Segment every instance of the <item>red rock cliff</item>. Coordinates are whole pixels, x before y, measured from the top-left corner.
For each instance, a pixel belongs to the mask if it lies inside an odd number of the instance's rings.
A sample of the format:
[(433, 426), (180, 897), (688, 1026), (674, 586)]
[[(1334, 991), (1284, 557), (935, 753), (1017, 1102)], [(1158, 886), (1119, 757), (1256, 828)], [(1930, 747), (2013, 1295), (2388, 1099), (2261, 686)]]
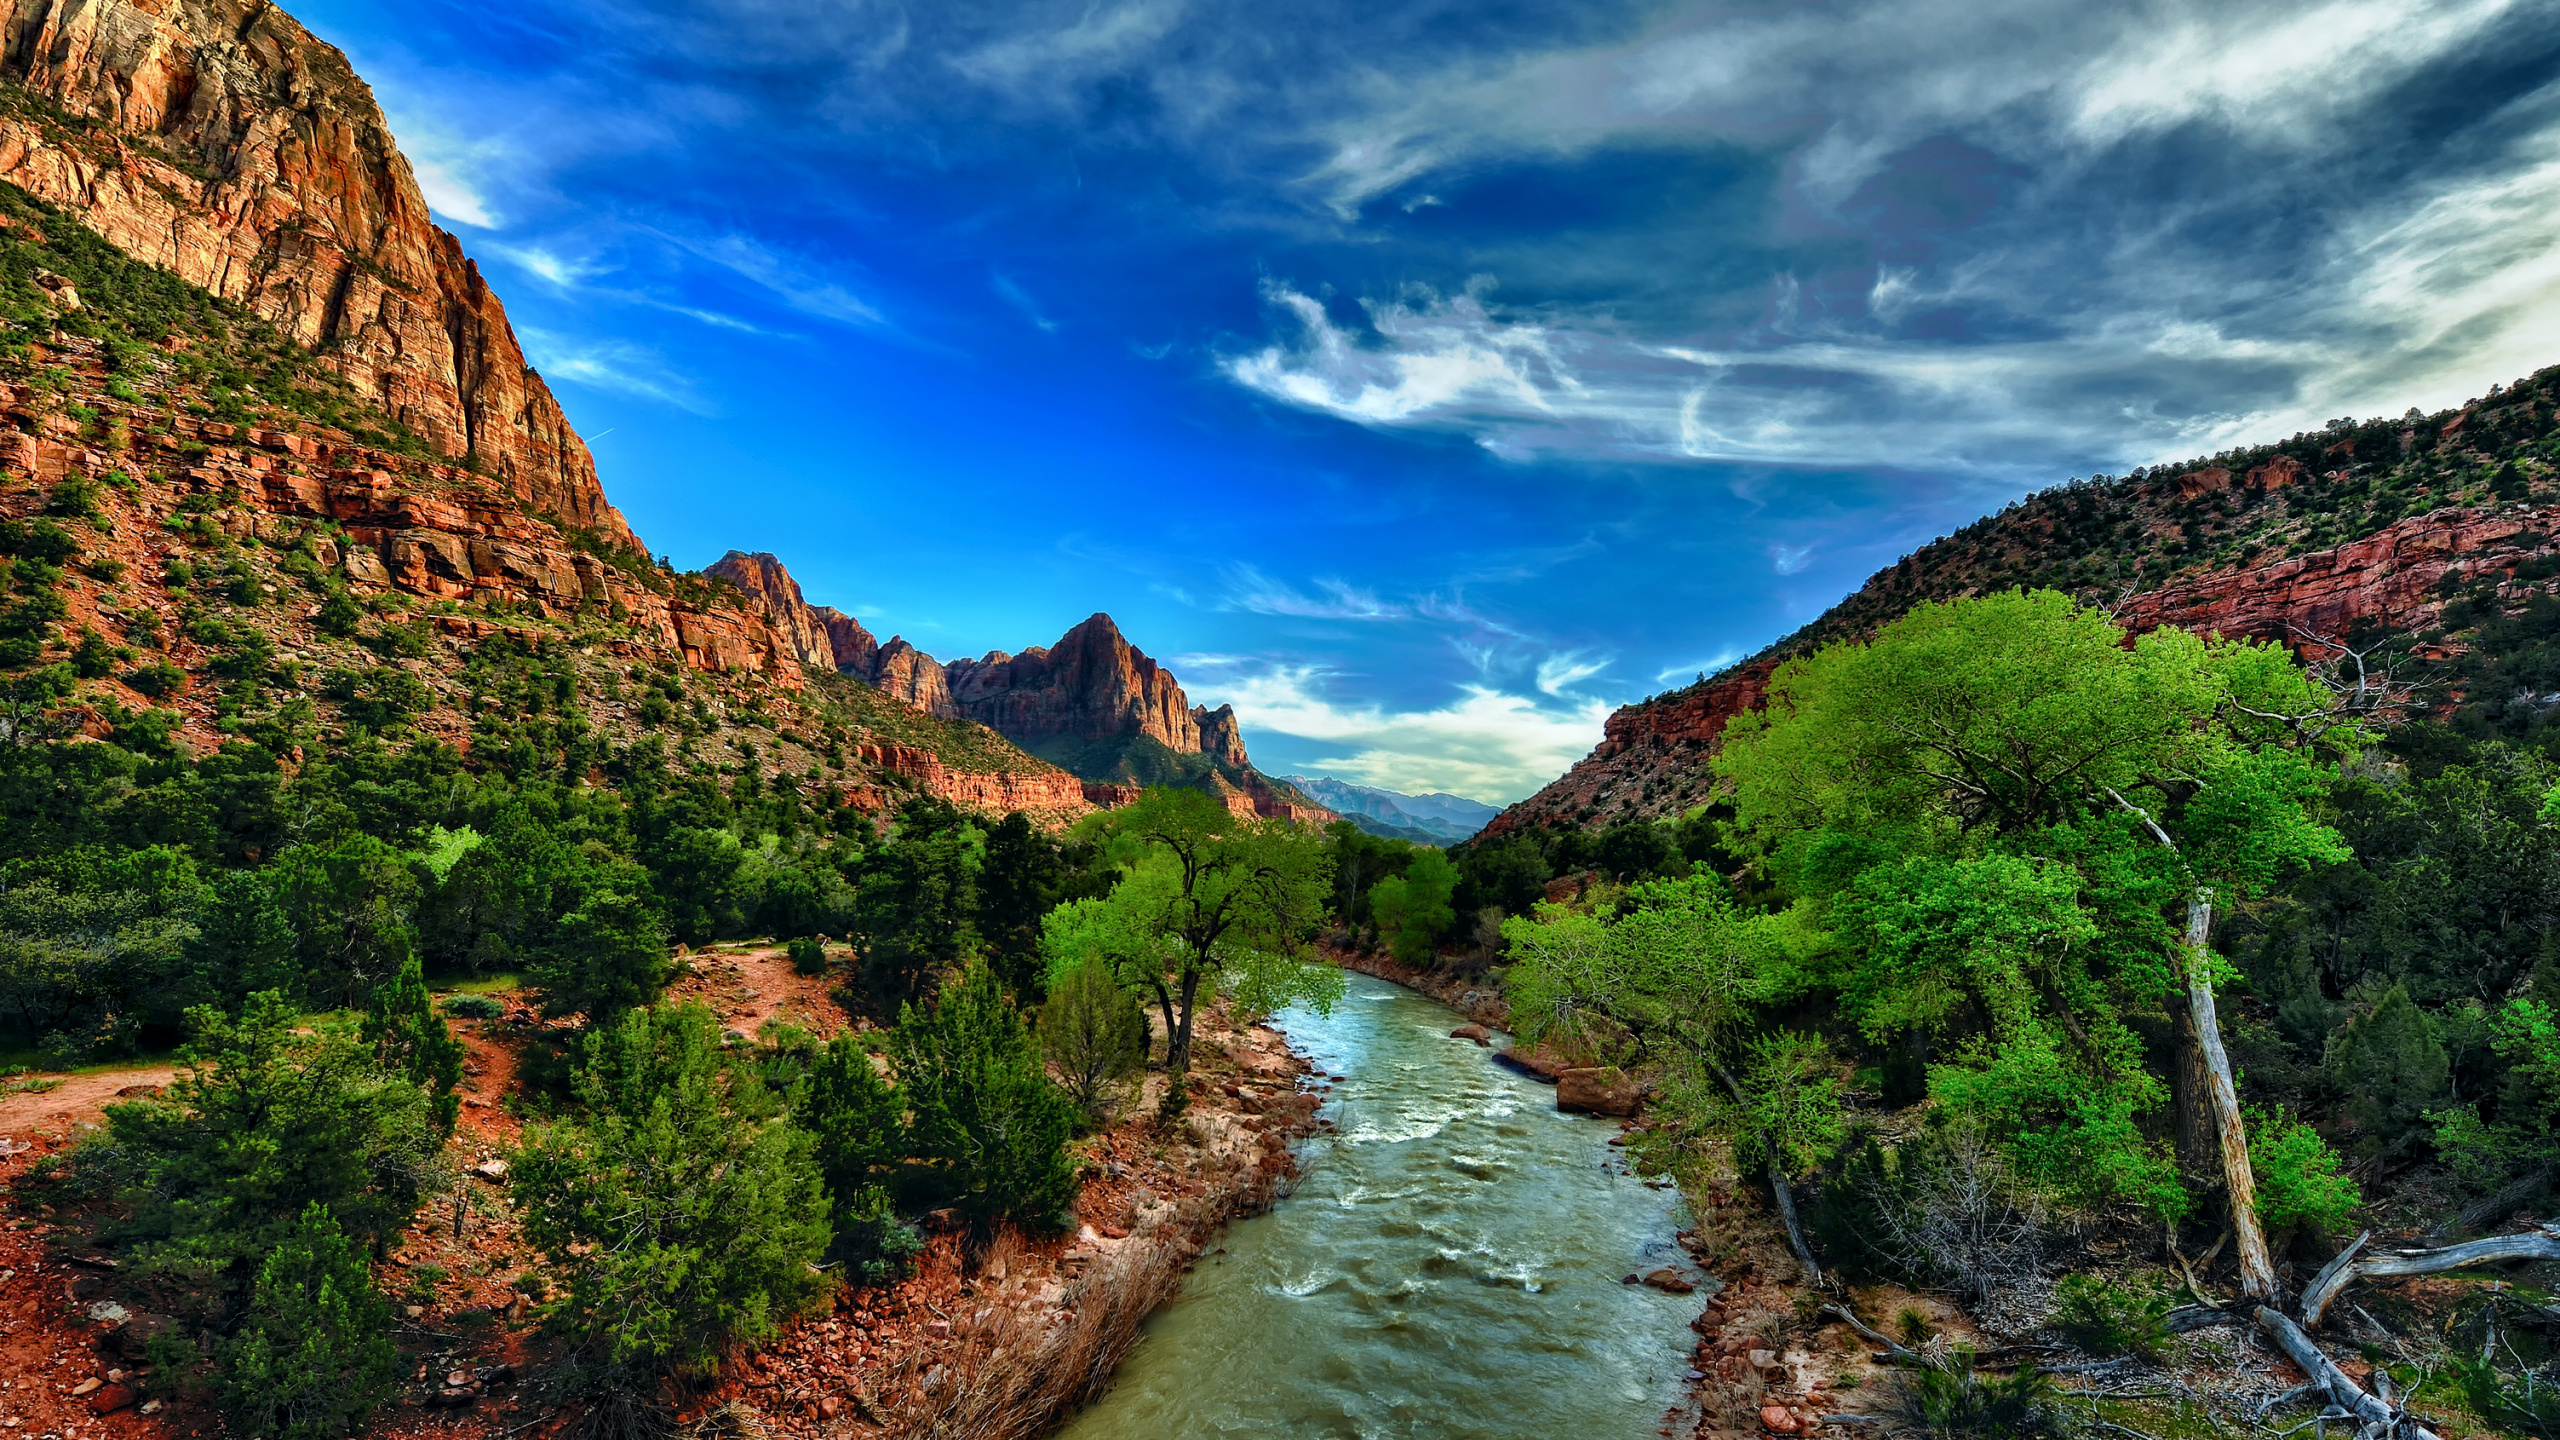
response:
[(606, 501), (587, 450), (522, 352), (501, 305), (453, 236), (438, 228), (370, 92), (341, 54), (264, 0), (15, 0), (0, 31), (0, 76), (42, 100), (0, 108), (0, 177), (73, 212), (121, 249), (250, 308), (325, 357), (362, 391), (449, 456), (470, 457), (525, 505), (640, 549), (621, 515)]

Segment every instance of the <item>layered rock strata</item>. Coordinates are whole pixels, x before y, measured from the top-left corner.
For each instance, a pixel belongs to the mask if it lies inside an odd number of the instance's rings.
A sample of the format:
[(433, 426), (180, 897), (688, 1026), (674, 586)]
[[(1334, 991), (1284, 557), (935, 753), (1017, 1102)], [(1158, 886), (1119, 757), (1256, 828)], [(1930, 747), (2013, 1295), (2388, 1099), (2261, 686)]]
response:
[[(1232, 706), (1194, 706), (1172, 673), (1130, 643), (1109, 615), (1097, 613), (1069, 630), (1055, 645), (942, 663), (897, 636), (880, 645), (858, 621), (831, 607), (811, 606), (781, 560), (768, 553), (730, 552), (705, 571), (757, 605), (797, 662), (853, 675), (903, 703), (937, 716), (977, 721), (1027, 748), (1058, 740), (1150, 740), (1179, 755), (1204, 755), (1219, 771), (1206, 785), (1233, 813), (1323, 823), (1339, 817), (1252, 769)], [(1088, 778), (1086, 796), (1101, 805), (1136, 788)]]
[(502, 306), (453, 236), (432, 224), (426, 203), (369, 90), (340, 54), (265, 0), (15, 0), (0, 28), (0, 79), (20, 87), (0, 105), (0, 178), (67, 209), (122, 250), (247, 307), (322, 357), (385, 410), (448, 456), (472, 461), (523, 505), (637, 550), (641, 545), (603, 493), (587, 449), (522, 351)]
[[(2560, 555), (2560, 506), (2512, 505), (2449, 508), (2403, 519), (2358, 541), (2253, 567), (2214, 572), (2127, 597), (2115, 610), (2118, 622), (2139, 631), (2172, 625), (2203, 633), (2278, 641), (2315, 660), (2333, 652), (2325, 642), (2345, 639), (2360, 629), (2414, 636), (2439, 624), (2448, 573), (2461, 586)], [(1774, 653), (1720, 673), (1706, 683), (1613, 713), (1595, 750), (1560, 778), (1490, 822), (1486, 834), (1498, 835), (1527, 826), (1600, 823), (1678, 813), (1707, 793), (1707, 767), (1727, 720), (1759, 705), (1766, 683), (1784, 656)], [(2294, 476), (2272, 463), (2252, 475), (2252, 484), (2289, 483)], [(2203, 473), (2207, 493), (2217, 484), (2210, 471)]]

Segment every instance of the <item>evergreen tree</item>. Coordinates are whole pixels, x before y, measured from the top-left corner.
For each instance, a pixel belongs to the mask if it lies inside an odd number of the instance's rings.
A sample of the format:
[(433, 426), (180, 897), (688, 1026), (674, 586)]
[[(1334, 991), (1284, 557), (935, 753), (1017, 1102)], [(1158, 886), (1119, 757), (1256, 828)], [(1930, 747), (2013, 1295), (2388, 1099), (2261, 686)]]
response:
[(108, 1182), (121, 1184), (134, 1208), (125, 1228), (138, 1239), (145, 1266), (220, 1279), (264, 1257), (290, 1233), (307, 1206), (324, 1205), (340, 1226), (367, 1247), (380, 1247), (413, 1213), (442, 1140), (426, 1094), (404, 1077), (385, 1073), (351, 1027), (325, 1025), (305, 1035), (293, 1010), (272, 990), (251, 997), (237, 1021), (207, 1006), (190, 1013), (195, 1032), (191, 1067), (156, 1098), (109, 1105), (104, 1143), (89, 1153)]
[(288, 850), (277, 860), (275, 882), (281, 903), (297, 935), (309, 998), (326, 1008), (364, 1003), (373, 985), (394, 975), (413, 948), (411, 918), (422, 889), (418, 878), (399, 851), (369, 834), (352, 833), (324, 845), (300, 845)]
[(988, 832), (980, 877), (976, 929), (985, 943), (990, 964), (1014, 994), (1036, 1002), (1044, 978), (1040, 955), (1041, 922), (1052, 902), (1061, 865), (1055, 844), (1019, 811), (1012, 812)]
[(1045, 1074), (1033, 1039), (984, 963), (972, 963), (960, 982), (947, 987), (930, 1010), (903, 1006), (895, 1040), (901, 1087), (913, 1112), (912, 1145), (918, 1156), (948, 1164), (956, 1188), (982, 1217), (1000, 1215), (1028, 1222), (1050, 1222), (1069, 1204), (1076, 1188), (1076, 1167), (1065, 1149), (1073, 1134), (1074, 1107)]
[(445, 1018), (436, 1012), (418, 959), (411, 955), (392, 980), (375, 988), (372, 1008), (360, 1031), (360, 1039), (374, 1047), (377, 1064), (425, 1087), (430, 1095), (431, 1113), (439, 1129), (450, 1135), (458, 1115), (460, 1098), (455, 1092), (461, 1078), (465, 1046), (453, 1035)]
[(556, 1015), (583, 1013), (595, 1024), (610, 1021), (626, 1012), (655, 1003), (673, 972), (669, 946), (657, 911), (645, 901), (618, 891), (605, 891), (589, 896), (580, 907), (559, 919), (545, 952), (532, 969), (531, 980), (542, 990), (545, 1012)]
[(972, 843), (974, 832), (943, 814), (944, 808), (918, 802), (902, 810), (897, 835), (866, 859), (855, 912), (856, 938), (863, 952), (867, 979), (876, 993), (909, 1001), (923, 995), (935, 975), (953, 965), (974, 947), (979, 856)]
[(333, 1440), (348, 1433), (395, 1393), (399, 1377), (388, 1303), (373, 1288), (361, 1248), (340, 1229), (325, 1206), (313, 1203), (260, 1266), (241, 1327), (224, 1348), (220, 1391), (231, 1424), (244, 1433), (281, 1440)]
[(2339, 1038), (2329, 1062), (2333, 1076), (2347, 1098), (2346, 1114), (2367, 1150), (2382, 1154), (2395, 1153), (2417, 1133), (2430, 1112), (2450, 1105), (2450, 1062), (2430, 1020), (2412, 1001), (2405, 986), (2393, 986), (2370, 1012), (2351, 1023)]
[(1138, 995), (1118, 983), (1104, 961), (1090, 958), (1066, 971), (1052, 984), (1039, 1016), (1038, 1035), (1047, 1060), (1065, 1077), (1065, 1088), (1087, 1115), (1098, 1121), (1106, 1119), (1105, 1102), (1111, 1084), (1142, 1072), (1150, 1036)]
[(296, 935), (267, 873), (255, 871), (220, 871), (210, 879), (208, 900), (198, 919), (198, 936), (188, 946), (188, 956), (202, 983), (228, 1007), (259, 990), (291, 988), (295, 983)]
[(835, 1225), (837, 1253), (865, 1279), (875, 1283), (891, 1278), (921, 1243), (898, 1219), (883, 1181), (904, 1155), (903, 1101), (852, 1034), (845, 1031), (831, 1040), (809, 1068), (794, 1120), (814, 1136), (816, 1160), (826, 1183)]
[(662, 1370), (702, 1371), (733, 1345), (761, 1342), (824, 1290), (825, 1279), (811, 1267), (828, 1246), (823, 1186), (810, 1133), (785, 1121), (751, 1066), (728, 1064), (716, 1015), (700, 1004), (631, 1011), (590, 1030), (573, 1088), (581, 1115), (530, 1129), (512, 1170), (527, 1240), (545, 1253), (567, 1287), (552, 1321), (572, 1347), (565, 1382), (607, 1402), (607, 1417), (649, 1405)]

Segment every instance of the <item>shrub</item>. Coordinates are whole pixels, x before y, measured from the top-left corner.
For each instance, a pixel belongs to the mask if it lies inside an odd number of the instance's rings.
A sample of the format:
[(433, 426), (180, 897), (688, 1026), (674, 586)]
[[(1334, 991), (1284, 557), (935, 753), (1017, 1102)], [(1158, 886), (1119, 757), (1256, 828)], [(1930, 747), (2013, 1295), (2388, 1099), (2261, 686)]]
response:
[(434, 704), (434, 693), (426, 683), (398, 667), (376, 666), (357, 671), (336, 670), (329, 673), (323, 683), (323, 693), (340, 703), (349, 722), (377, 731), (403, 722), (411, 715)]
[(1085, 1112), (1097, 1121), (1104, 1119), (1108, 1091), (1118, 1082), (1142, 1072), (1150, 1035), (1137, 995), (1116, 982), (1104, 961), (1090, 957), (1054, 979), (1040, 1013), (1038, 1036), (1047, 1059), (1062, 1075), (1068, 1092)]
[(491, 996), (476, 994), (457, 994), (446, 997), (439, 1006), (445, 1014), (457, 1019), (492, 1020), (502, 1017), (504, 1013), (504, 1003)]
[(340, 1229), (324, 1206), (314, 1203), (260, 1267), (243, 1324), (225, 1348), (221, 1395), (232, 1424), (243, 1433), (289, 1440), (332, 1440), (349, 1432), (392, 1395), (398, 1383), (398, 1358), (392, 1345), (389, 1305), (372, 1287), (362, 1252)]
[(2306, 1223), (2323, 1232), (2340, 1227), (2363, 1200), (2355, 1180), (2339, 1172), (2340, 1159), (2314, 1130), (2281, 1112), (2253, 1110), (2246, 1123), (2261, 1222), (2271, 1233)]
[(794, 972), (804, 976), (816, 976), (824, 973), (828, 963), (824, 943), (816, 938), (802, 937), (788, 941), (787, 954)]
[(2353, 1021), (2339, 1038), (2327, 1062), (2333, 1080), (2348, 1097), (2347, 1117), (2357, 1130), (2360, 1146), (2373, 1154), (2392, 1155), (2417, 1136), (2428, 1111), (2445, 1108), (2450, 1102), (2450, 1061), (2429, 1017), (2415, 1005), (2405, 986), (2393, 986), (2370, 1013)]
[(125, 683), (140, 694), (155, 699), (175, 693), (185, 686), (188, 677), (184, 671), (165, 661), (157, 661), (129, 673), (125, 676)]
[(2142, 1285), (2119, 1286), (2092, 1274), (2066, 1275), (2056, 1286), (2056, 1328), (2081, 1349), (2100, 1356), (2131, 1354), (2155, 1361), (2170, 1334), (2164, 1320), (2171, 1304), (2167, 1293)]
[(550, 946), (532, 968), (531, 980), (542, 990), (544, 1011), (554, 1015), (585, 1013), (591, 1021), (609, 1021), (623, 1012), (655, 1003), (672, 973), (672, 962), (662, 922), (656, 910), (640, 898), (609, 889), (588, 896), (585, 902), (558, 920)]
[(1924, 1358), (1897, 1376), (1892, 1399), (1893, 1416), (1902, 1431), (1944, 1440), (2017, 1440), (2021, 1437), (2061, 1436), (2067, 1433), (2051, 1381), (2031, 1367), (2022, 1367), (2006, 1380), (1983, 1378), (1976, 1373), (1974, 1352), (1959, 1346), (1943, 1359)]
[(902, 1160), (905, 1140), (902, 1099), (850, 1031), (839, 1034), (811, 1059), (794, 1108), (794, 1120), (814, 1137), (816, 1158), (829, 1195), (836, 1228), (836, 1254), (868, 1283), (883, 1283), (899, 1274), (922, 1243), (896, 1216), (880, 1180)]
[(362, 612), (343, 588), (332, 586), (317, 612), (315, 622), (322, 631), (333, 636), (344, 637), (354, 635), (362, 618)]
[(901, 1085), (914, 1116), (913, 1145), (917, 1155), (948, 1164), (955, 1187), (980, 1216), (1000, 1215), (1036, 1224), (1050, 1222), (1067, 1206), (1076, 1188), (1076, 1169), (1066, 1150), (1075, 1123), (1072, 1105), (1046, 1075), (1032, 1038), (984, 962), (972, 962), (963, 980), (947, 988), (929, 1012), (904, 1005), (895, 1038)]
[(321, 1204), (360, 1244), (381, 1244), (413, 1214), (443, 1135), (432, 1122), (427, 1096), (404, 1078), (383, 1073), (350, 1027), (326, 1026), (299, 1034), (299, 1018), (274, 991), (251, 996), (237, 1021), (207, 1006), (190, 1012), (197, 1061), (159, 1097), (107, 1106), (107, 1131), (94, 1155), (109, 1180), (124, 1187), (135, 1207), (129, 1225), (145, 1267), (221, 1275), (259, 1262), (298, 1229), (306, 1207)]
[(572, 1089), (583, 1115), (530, 1129), (512, 1170), (527, 1240), (545, 1253), (567, 1290), (552, 1313), (552, 1326), (569, 1344), (563, 1384), (606, 1401), (603, 1420), (639, 1421), (666, 1369), (697, 1373), (732, 1346), (761, 1342), (823, 1291), (827, 1281), (814, 1267), (828, 1245), (823, 1188), (810, 1134), (779, 1117), (779, 1107), (749, 1066), (732, 1066), (710, 1009), (691, 1005), (632, 1012), (588, 1032)]

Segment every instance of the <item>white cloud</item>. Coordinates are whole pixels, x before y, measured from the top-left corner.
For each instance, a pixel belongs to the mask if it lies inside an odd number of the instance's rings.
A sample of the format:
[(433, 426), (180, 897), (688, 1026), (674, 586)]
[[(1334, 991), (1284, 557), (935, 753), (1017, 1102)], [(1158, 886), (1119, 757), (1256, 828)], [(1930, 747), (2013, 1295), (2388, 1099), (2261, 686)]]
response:
[(1779, 575), (1794, 575), (1804, 570), (1810, 562), (1812, 551), (1811, 546), (1791, 546), (1783, 544), (1773, 544), (1769, 550), (1773, 568)]
[(1337, 746), (1335, 751), (1308, 762), (1318, 769), (1362, 783), (1411, 794), (1444, 791), (1504, 803), (1527, 796), (1581, 759), (1599, 741), (1610, 706), (1606, 701), (1568, 697), (1546, 703), (1479, 685), (1462, 685), (1451, 703), (1427, 710), (1395, 710), (1372, 703), (1338, 703), (1326, 693), (1334, 674), (1320, 667), (1281, 665), (1250, 673), (1220, 692), (1246, 726)]
[(1570, 691), (1580, 682), (1604, 671), (1613, 663), (1613, 657), (1596, 657), (1579, 650), (1549, 656), (1540, 661), (1535, 670), (1536, 685), (1540, 691), (1552, 697), (1567, 698)]
[(605, 391), (666, 404), (697, 414), (713, 413), (688, 378), (668, 367), (660, 356), (644, 348), (617, 341), (598, 341), (571, 337), (520, 325), (517, 332), (536, 368), (550, 381), (566, 381)]
[(1414, 613), (1405, 606), (1380, 599), (1376, 594), (1337, 578), (1320, 578), (1312, 582), (1319, 593), (1312, 595), (1268, 576), (1250, 564), (1237, 564), (1225, 568), (1226, 591), (1219, 607), (1266, 615), (1300, 618), (1372, 621), (1402, 619)]
[(841, 284), (811, 273), (807, 268), (746, 235), (729, 234), (703, 239), (672, 238), (686, 249), (768, 290), (794, 309), (814, 316), (861, 327), (887, 327), (887, 318), (877, 306)]
[(430, 208), (439, 215), (482, 229), (495, 229), (504, 224), (487, 201), (463, 178), (441, 161), (412, 155), (412, 171)]

